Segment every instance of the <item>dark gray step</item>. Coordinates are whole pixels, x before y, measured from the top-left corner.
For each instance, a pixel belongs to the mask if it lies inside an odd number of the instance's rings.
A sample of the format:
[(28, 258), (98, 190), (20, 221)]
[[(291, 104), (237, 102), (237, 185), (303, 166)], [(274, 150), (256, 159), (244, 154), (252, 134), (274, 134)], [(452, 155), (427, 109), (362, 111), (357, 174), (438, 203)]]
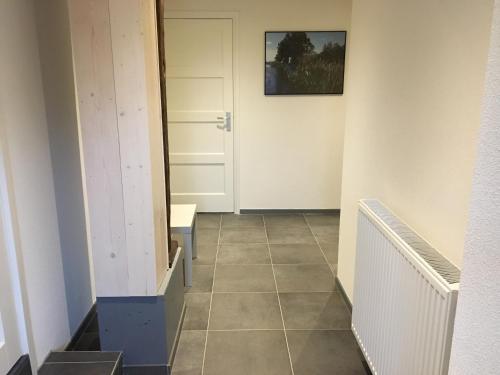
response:
[(85, 352), (69, 351), (67, 352), (51, 352), (39, 372), (39, 375), (60, 375), (64, 374), (81, 375), (122, 375), (122, 356), (121, 352)]

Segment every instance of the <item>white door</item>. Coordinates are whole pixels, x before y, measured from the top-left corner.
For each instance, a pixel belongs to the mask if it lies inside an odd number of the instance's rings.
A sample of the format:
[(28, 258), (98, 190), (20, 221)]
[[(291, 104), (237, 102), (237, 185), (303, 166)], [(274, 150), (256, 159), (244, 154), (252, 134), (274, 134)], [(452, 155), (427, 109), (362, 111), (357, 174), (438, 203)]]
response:
[(165, 23), (165, 39), (168, 123), (171, 172), (171, 183), (172, 203), (196, 203), (200, 212), (234, 212), (233, 193), (233, 64), (232, 41), (232, 19), (184, 19), (166, 18)]
[[(4, 235), (4, 222), (2, 216), (2, 212), (5, 207), (0, 207), (0, 374), (6, 374), (19, 358), (22, 354), (20, 335), (16, 312), (16, 305), (13, 292), (13, 276), (11, 272), (11, 263), (7, 253), (6, 239)], [(0, 205), (4, 204), (3, 197), (0, 190)]]

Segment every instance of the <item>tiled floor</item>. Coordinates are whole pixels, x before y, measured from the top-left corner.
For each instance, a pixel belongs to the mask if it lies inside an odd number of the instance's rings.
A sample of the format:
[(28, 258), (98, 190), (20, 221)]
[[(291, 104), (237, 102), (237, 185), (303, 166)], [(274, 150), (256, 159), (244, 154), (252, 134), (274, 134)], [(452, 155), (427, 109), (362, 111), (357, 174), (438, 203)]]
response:
[(265, 215), (199, 214), (198, 219), (198, 256), (193, 265), (193, 287), (186, 291), (186, 315), (173, 369), (174, 375), (299, 375), (366, 374), (354, 339), (350, 331), (350, 315), (335, 286), (334, 275), (336, 271), (338, 248), (338, 215)]

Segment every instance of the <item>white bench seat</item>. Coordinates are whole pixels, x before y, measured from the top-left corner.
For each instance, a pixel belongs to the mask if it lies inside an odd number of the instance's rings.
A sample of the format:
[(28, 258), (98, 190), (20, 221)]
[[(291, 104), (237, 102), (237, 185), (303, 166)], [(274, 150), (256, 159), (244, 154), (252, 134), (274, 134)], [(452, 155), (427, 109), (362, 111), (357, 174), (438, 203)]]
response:
[(184, 264), (185, 282), (185, 286), (190, 287), (192, 286), (192, 259), (197, 258), (196, 241), (196, 204), (171, 204), (171, 229), (172, 233), (177, 233), (183, 235), (183, 245), (185, 253)]

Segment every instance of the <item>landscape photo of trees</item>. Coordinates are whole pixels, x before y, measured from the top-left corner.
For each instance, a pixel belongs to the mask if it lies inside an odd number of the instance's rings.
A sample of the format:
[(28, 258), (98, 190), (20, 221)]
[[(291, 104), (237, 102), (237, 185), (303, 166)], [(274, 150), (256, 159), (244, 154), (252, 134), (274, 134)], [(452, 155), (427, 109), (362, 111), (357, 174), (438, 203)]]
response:
[(346, 44), (346, 31), (322, 31), (320, 32), (266, 32), (265, 95), (272, 95), (332, 94), (343, 94)]

